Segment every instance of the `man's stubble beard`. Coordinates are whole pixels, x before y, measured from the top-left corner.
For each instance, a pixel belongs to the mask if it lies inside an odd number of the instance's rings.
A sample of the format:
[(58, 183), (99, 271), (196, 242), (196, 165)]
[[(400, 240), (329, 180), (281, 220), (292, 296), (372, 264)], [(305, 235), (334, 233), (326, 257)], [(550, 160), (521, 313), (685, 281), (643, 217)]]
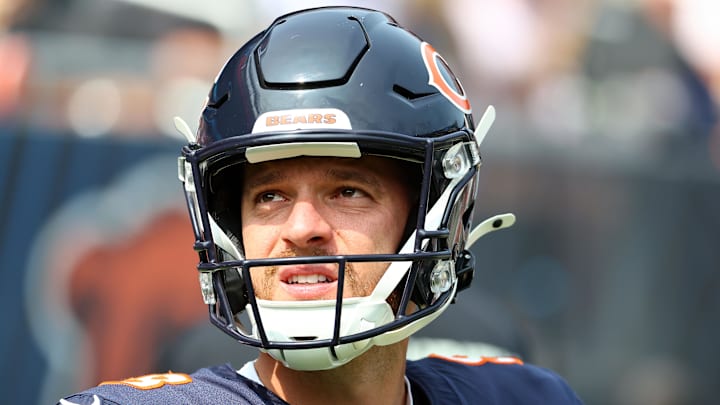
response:
[[(363, 270), (358, 270), (353, 262), (345, 262), (345, 285), (342, 291), (347, 291), (348, 286), (355, 297), (366, 297), (370, 295), (377, 285), (377, 284), (385, 273), (380, 274), (375, 280), (364, 280), (358, 276), (358, 272)], [(264, 300), (272, 300), (272, 293), (275, 287), (275, 283), (279, 283), (276, 277), (277, 273), (281, 266), (272, 266), (262, 269), (262, 276), (260, 282), (257, 284), (253, 282), (256, 297)], [(280, 253), (279, 257), (320, 256), (332, 256), (326, 249), (315, 249), (307, 254), (303, 254), (295, 249), (289, 249)], [(400, 303), (400, 299), (402, 295), (403, 284), (401, 281), (386, 300), (396, 315)]]
[[(384, 273), (384, 271), (376, 280), (365, 280), (361, 277), (359, 277), (358, 272), (363, 270), (358, 270), (354, 263), (350, 262), (345, 262), (344, 287), (344, 291), (348, 291), (348, 287), (353, 293), (354, 297), (364, 297), (370, 295)], [(253, 286), (257, 298), (265, 300), (272, 300), (272, 294), (277, 283), (281, 282), (277, 278), (277, 273), (282, 266), (269, 266), (261, 269), (261, 280), (253, 280)], [(331, 256), (332, 254), (323, 249), (314, 249), (308, 254), (301, 254), (297, 250), (289, 249), (280, 253), (278, 258), (282, 258), (306, 256)]]

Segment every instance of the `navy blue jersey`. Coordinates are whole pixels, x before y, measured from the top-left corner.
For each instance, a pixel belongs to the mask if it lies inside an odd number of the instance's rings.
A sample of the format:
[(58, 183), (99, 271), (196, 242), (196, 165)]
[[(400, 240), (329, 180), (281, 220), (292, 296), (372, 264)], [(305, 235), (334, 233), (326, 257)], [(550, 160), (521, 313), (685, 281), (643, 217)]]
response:
[[(473, 361), (457, 358), (432, 357), (416, 361), (408, 361), (406, 375), (411, 384), (414, 404), (500, 404), (504, 405), (550, 403), (558, 405), (567, 404), (582, 404), (576, 395), (562, 379), (551, 371), (507, 358), (484, 358)], [(109, 382), (63, 399), (58, 403), (63, 405), (82, 404), (90, 405), (119, 404), (226, 404), (288, 404), (266, 388), (238, 374), (230, 365), (201, 369), (191, 375), (174, 373), (149, 375), (116, 382)]]
[(472, 359), (457, 357), (432, 356), (418, 361), (408, 361), (406, 375), (410, 381), (415, 405), (428, 404), (493, 404), (513, 405), (528, 404), (583, 404), (576, 394), (560, 376), (547, 369), (523, 363), (515, 358), (505, 357)]
[(176, 373), (154, 374), (121, 381), (103, 383), (98, 386), (77, 394), (67, 397), (58, 403), (63, 405), (84, 404), (90, 405), (173, 404), (259, 404), (288, 404), (264, 387), (240, 375), (230, 364), (208, 368), (203, 368), (190, 375)]

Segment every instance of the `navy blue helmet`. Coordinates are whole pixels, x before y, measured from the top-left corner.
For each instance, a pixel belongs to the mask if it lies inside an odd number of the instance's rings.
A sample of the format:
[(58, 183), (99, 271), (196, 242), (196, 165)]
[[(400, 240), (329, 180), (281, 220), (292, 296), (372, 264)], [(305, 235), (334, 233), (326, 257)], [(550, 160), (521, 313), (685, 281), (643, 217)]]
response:
[[(469, 286), (473, 273), (473, 258), (468, 248), (475, 239), (488, 230), (511, 225), (511, 216), (501, 216), (471, 232), (480, 163), (479, 145), (495, 116), (490, 106), (475, 129), (469, 100), (456, 76), (435, 49), (382, 12), (355, 7), (328, 7), (300, 11), (282, 16), (240, 48), (224, 65), (209, 93), (196, 136), (186, 133), (191, 142), (183, 149), (179, 164), (179, 177), (183, 181), (200, 260), (198, 266), (202, 293), (213, 323), (238, 341), (261, 348), (289, 367), (302, 370), (328, 369), (344, 364), (375, 345), (386, 345), (400, 341), (430, 322), (449, 306), (459, 289)], [(240, 213), (242, 171), (247, 165), (302, 156), (354, 158), (376, 156), (400, 160), (408, 169), (407, 179), (413, 187), (415, 199), (405, 239), (396, 253), (380, 255), (344, 255), (247, 259), (244, 255)], [(312, 302), (274, 302), (259, 299), (254, 295), (250, 269), (259, 266), (277, 266), (304, 263), (336, 263), (340, 282), (348, 262), (389, 262), (386, 272), (369, 296)], [(338, 297), (342, 297), (343, 284), (338, 282)], [(398, 299), (389, 304), (391, 294)]]

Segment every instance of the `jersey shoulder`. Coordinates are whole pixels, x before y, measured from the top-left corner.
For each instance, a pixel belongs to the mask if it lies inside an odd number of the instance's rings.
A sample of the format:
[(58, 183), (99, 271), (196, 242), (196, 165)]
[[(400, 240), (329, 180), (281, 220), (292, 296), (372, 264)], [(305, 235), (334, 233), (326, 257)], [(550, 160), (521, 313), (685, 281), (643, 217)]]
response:
[(181, 403), (204, 404), (231, 403), (254, 404), (287, 404), (264, 387), (239, 375), (230, 365), (225, 365), (201, 369), (190, 375), (179, 373), (152, 374), (119, 381), (109, 381), (87, 390), (64, 398), (58, 401), (58, 405), (102, 405), (164, 403)]
[(420, 395), (425, 395), (431, 403), (477, 403), (500, 404), (533, 404), (542, 403), (565, 404), (582, 404), (581, 400), (562, 377), (548, 369), (525, 363), (515, 357), (490, 357), (470, 358), (457, 356), (451, 357), (433, 355), (421, 360), (408, 362), (407, 375), (412, 385), (420, 390)]

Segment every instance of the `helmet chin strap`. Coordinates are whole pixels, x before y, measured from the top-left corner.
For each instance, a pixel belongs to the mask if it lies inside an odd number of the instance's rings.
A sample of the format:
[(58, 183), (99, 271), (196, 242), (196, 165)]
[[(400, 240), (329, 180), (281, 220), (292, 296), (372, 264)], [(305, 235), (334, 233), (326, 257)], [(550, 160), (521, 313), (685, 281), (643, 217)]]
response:
[[(287, 342), (307, 340), (329, 339), (334, 335), (336, 300), (297, 301), (293, 302), (257, 300), (258, 308), (269, 341)], [(289, 368), (306, 371), (332, 369), (347, 363), (372, 347), (372, 338), (336, 346), (308, 349), (265, 349), (266, 352)], [(392, 308), (384, 301), (378, 301), (362, 297), (344, 298), (342, 305), (342, 316), (340, 322), (340, 337), (369, 330), (388, 323), (394, 319)], [(247, 308), (248, 312), (252, 316), (251, 308)]]

